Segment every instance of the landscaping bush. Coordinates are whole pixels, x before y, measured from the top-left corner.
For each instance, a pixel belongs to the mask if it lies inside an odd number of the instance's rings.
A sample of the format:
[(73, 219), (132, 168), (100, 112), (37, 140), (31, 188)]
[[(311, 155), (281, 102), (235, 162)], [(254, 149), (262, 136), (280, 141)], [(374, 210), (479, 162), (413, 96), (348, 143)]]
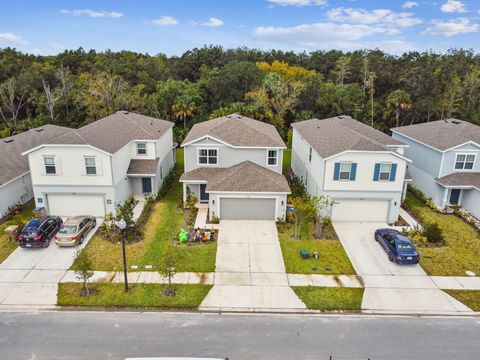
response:
[(164, 180), (160, 189), (157, 194), (156, 198), (156, 202), (157, 201), (164, 197), (172, 186), (172, 185), (176, 178), (176, 167), (174, 166), (164, 178)]
[(433, 223), (426, 223), (424, 226), (424, 234), (427, 239), (428, 242), (433, 244), (440, 245), (444, 245), (445, 243), (445, 238), (443, 234), (443, 232), (439, 225), (437, 223), (431, 222)]

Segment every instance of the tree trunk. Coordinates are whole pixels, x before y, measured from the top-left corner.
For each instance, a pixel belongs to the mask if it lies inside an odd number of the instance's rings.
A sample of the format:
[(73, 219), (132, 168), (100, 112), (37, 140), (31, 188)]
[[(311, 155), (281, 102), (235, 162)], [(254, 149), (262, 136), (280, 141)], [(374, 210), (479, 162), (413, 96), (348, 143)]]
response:
[(398, 106), (396, 109), (396, 127), (399, 127), (400, 125), (400, 112)]

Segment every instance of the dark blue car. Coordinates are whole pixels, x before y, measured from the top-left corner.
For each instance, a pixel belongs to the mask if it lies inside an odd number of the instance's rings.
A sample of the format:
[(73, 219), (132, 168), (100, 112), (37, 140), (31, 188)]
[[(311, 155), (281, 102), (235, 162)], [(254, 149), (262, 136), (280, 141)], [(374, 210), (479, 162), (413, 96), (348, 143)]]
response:
[(400, 264), (418, 264), (420, 257), (415, 247), (408, 237), (395, 229), (385, 228), (375, 230), (375, 240), (380, 243), (388, 255), (390, 261)]

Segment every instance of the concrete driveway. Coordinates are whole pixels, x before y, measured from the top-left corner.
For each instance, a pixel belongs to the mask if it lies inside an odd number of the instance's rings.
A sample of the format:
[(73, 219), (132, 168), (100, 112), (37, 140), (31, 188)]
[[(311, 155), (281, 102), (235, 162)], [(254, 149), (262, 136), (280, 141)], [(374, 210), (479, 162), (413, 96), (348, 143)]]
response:
[(435, 282), (428, 276), (420, 265), (399, 265), (389, 261), (386, 253), (380, 244), (375, 241), (374, 235), (375, 229), (388, 227), (388, 224), (380, 222), (356, 222), (336, 221), (333, 225), (358, 275), (362, 277), (365, 289), (362, 305), (363, 310), (374, 312), (438, 313), (469, 313), (470, 309), (439, 289)]
[[(0, 305), (16, 306), (33, 305), (43, 306), (56, 304), (56, 298), (58, 283), (65, 275), (72, 263), (75, 251), (80, 247), (58, 247), (52, 240), (48, 248), (29, 249), (21, 248), (17, 248), (4, 262), (0, 264)], [(101, 223), (101, 219), (97, 219), (97, 227), (89, 232), (80, 248), (86, 246), (88, 242), (96, 231)]]
[(219, 234), (214, 282), (214, 286), (202, 303), (200, 309), (207, 310), (250, 310), (257, 311), (306, 309), (304, 305), (289, 286), (275, 222), (271, 221), (259, 221), (221, 220), (219, 228)]

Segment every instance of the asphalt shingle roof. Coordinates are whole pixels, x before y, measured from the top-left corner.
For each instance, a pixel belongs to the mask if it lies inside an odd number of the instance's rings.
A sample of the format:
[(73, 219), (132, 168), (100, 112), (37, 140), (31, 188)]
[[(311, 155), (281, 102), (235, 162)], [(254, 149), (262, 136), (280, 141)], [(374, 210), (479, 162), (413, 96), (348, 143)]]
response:
[(234, 146), (269, 147), (287, 147), (276, 129), (273, 125), (267, 124), (260, 121), (236, 114), (232, 114), (226, 116), (210, 120), (200, 123), (194, 125), (183, 142), (182, 146), (188, 143), (199, 139), (205, 136), (210, 136)]
[(441, 151), (443, 151), (470, 141), (480, 144), (480, 127), (469, 122), (456, 119), (448, 119), (400, 127), (393, 128), (392, 131), (399, 133), (414, 139)]
[(212, 191), (245, 192), (275, 192), (290, 193), (290, 189), (286, 179), (283, 175), (256, 164), (250, 161), (246, 161), (227, 168), (201, 168), (182, 174), (181, 181), (196, 180), (208, 181), (206, 191), (208, 192)]
[(0, 139), (0, 185), (1, 185), (29, 171), (28, 157), (22, 155), (22, 153), (32, 148), (36, 147), (57, 137), (72, 131), (72, 129), (70, 128), (48, 124), (40, 127), (23, 132), (19, 134), (2, 139)]
[(127, 172), (127, 174), (144, 175), (156, 174), (159, 162), (159, 158), (155, 159), (132, 159), (130, 162)]
[(55, 139), (49, 144), (82, 144), (91, 145), (112, 154), (114, 153), (131, 141), (136, 140), (157, 140), (169, 129), (173, 126), (172, 122), (158, 119), (130, 112), (122, 111), (117, 112)]
[(314, 119), (293, 123), (292, 127), (297, 130), (323, 159), (348, 150), (371, 151), (389, 151), (388, 146), (400, 146), (405, 144), (367, 125), (355, 120), (348, 116), (340, 116), (321, 120)]
[(456, 172), (443, 177), (435, 179), (439, 184), (446, 186), (461, 186), (474, 187), (480, 190), (480, 172)]

